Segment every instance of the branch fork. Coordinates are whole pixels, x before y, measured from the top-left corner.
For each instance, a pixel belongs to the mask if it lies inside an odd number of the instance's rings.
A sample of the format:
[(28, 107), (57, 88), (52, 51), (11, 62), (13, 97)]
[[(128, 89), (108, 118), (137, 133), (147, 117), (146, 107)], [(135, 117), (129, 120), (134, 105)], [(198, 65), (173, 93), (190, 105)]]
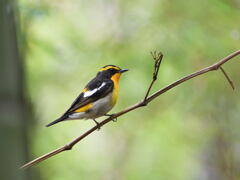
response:
[(154, 52), (150, 52), (150, 54), (151, 54), (154, 61), (155, 61), (154, 65), (154, 69), (152, 77), (152, 80), (149, 86), (146, 94), (143, 101), (143, 106), (147, 105), (146, 99), (148, 98), (150, 91), (153, 85), (157, 79), (160, 66), (163, 58), (163, 54), (161, 52), (157, 53), (155, 50)]

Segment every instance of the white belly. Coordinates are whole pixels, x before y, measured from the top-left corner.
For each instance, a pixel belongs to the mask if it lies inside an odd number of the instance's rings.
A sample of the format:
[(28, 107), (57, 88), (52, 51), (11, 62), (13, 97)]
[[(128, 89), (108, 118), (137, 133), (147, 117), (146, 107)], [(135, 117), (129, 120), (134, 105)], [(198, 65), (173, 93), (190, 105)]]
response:
[(104, 115), (110, 111), (113, 108), (114, 104), (112, 102), (112, 95), (111, 93), (105, 97), (100, 99), (93, 103), (93, 106), (90, 111), (86, 112), (80, 112), (69, 115), (69, 119), (94, 119)]

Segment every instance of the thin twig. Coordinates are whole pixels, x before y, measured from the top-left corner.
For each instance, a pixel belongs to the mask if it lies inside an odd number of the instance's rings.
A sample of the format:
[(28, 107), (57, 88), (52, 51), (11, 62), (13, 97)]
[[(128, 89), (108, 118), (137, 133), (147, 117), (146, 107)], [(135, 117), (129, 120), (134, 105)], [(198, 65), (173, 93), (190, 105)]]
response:
[(146, 94), (144, 100), (145, 101), (149, 95), (151, 89), (154, 83), (157, 79), (158, 74), (161, 63), (163, 58), (163, 55), (160, 51), (157, 55), (156, 51), (152, 52), (151, 53), (151, 54), (153, 58), (154, 62), (155, 60), (154, 65), (154, 69), (152, 79), (152, 81), (149, 86)]
[[(70, 142), (63, 146), (53, 151), (35, 159), (27, 163), (21, 167), (20, 168), (22, 169), (30, 167), (40, 162), (60, 153), (64, 151), (71, 150), (75, 144), (76, 144), (80, 141), (99, 128), (108, 123), (114, 119), (133, 110), (143, 106), (143, 104), (147, 104), (159, 96), (167, 91), (188, 80), (211, 71), (218, 70), (223, 64), (227, 62), (234, 57), (238, 56), (240, 54), (240, 50), (237, 51), (227, 56), (216, 63), (212, 65), (195, 72), (188, 75), (164, 87), (145, 99), (115, 114), (104, 120), (97, 125), (90, 129), (86, 132)], [(152, 82), (150, 85), (151, 86)]]
[(226, 78), (233, 90), (235, 89), (234, 84), (229, 77), (222, 67), (220, 65), (220, 69)]

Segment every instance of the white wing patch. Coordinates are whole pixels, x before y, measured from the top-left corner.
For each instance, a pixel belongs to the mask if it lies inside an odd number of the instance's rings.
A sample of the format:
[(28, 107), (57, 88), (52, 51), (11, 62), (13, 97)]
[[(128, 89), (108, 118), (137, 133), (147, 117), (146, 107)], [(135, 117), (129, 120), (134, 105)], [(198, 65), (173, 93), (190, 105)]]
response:
[(103, 82), (100, 87), (94, 89), (90, 91), (85, 92), (83, 97), (86, 97), (84, 98), (89, 97), (91, 96), (99, 90), (105, 85), (107, 84), (104, 82)]

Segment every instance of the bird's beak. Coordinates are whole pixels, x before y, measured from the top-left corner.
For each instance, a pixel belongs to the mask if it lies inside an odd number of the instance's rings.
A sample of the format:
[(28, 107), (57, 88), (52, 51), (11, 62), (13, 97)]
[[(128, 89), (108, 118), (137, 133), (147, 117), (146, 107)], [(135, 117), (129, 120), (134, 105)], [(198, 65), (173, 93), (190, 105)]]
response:
[(128, 71), (128, 69), (123, 69), (119, 70), (119, 73), (123, 73)]

